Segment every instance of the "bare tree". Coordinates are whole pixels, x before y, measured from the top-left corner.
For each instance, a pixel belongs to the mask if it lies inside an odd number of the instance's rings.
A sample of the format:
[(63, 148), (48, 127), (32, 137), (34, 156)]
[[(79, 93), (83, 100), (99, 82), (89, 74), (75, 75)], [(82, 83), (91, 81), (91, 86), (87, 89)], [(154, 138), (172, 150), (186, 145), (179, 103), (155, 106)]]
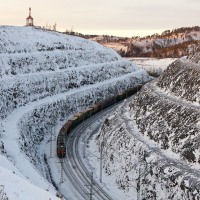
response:
[(56, 22), (53, 26), (53, 31), (56, 31), (57, 26)]

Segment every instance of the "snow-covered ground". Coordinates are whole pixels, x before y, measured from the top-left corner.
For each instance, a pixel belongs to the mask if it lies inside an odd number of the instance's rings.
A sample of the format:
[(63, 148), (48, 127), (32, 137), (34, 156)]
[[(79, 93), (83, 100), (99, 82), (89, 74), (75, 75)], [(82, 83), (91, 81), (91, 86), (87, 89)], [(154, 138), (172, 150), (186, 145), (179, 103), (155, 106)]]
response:
[[(60, 170), (58, 160), (55, 155), (55, 139), (53, 142), (53, 158), (49, 158), (50, 141), (51, 135), (56, 136), (60, 127), (71, 115), (93, 103), (114, 95), (130, 87), (146, 81), (150, 79), (145, 70), (140, 70), (132, 63), (123, 59), (115, 52), (96, 43), (79, 38), (65, 35), (55, 32), (48, 31), (27, 27), (18, 27), (0, 26), (0, 33), (1, 37), (0, 44), (0, 89), (1, 93), (0, 106), (0, 197), (4, 200), (7, 196), (9, 200), (41, 199), (54, 200), (58, 199), (55, 184), (59, 183), (60, 175)], [(69, 183), (64, 187), (57, 185), (60, 190), (68, 188), (68, 199), (79, 199), (79, 197)]]
[(111, 43), (106, 43), (105, 46), (109, 48), (111, 48), (118, 52), (124, 50), (122, 51), (127, 51), (127, 46), (125, 44), (114, 42), (109, 42)]
[[(160, 78), (144, 86), (142, 90), (131, 101), (127, 102), (108, 117), (108, 120), (98, 135), (94, 136), (89, 146), (89, 151), (93, 153), (96, 157), (100, 157), (99, 150), (103, 143), (103, 154), (104, 180), (108, 187), (115, 192), (118, 187), (124, 195), (121, 199), (131, 199), (135, 200), (139, 197), (151, 200), (157, 199), (160, 200), (172, 199), (180, 200), (193, 199), (198, 200), (200, 196), (200, 167), (199, 162), (200, 156), (199, 152), (200, 114), (199, 99), (200, 95), (199, 78), (199, 73), (200, 69), (199, 65), (192, 64), (184, 59), (172, 63)], [(91, 165), (95, 166), (96, 159), (91, 156), (90, 161)], [(94, 167), (96, 176), (99, 176), (99, 167)]]
[(36, 186), (27, 180), (24, 180), (26, 179), (20, 177), (19, 174), (15, 175), (15, 172), (10, 170), (11, 169), (8, 170), (6, 169), (7, 167), (4, 168), (0, 167), (0, 184), (1, 182), (0, 189), (0, 199), (3, 200), (11, 199), (20, 200), (28, 200), (43, 199), (50, 200), (48, 199), (55, 200), (61, 199), (54, 196), (56, 195), (51, 194), (48, 189), (46, 191), (37, 186)]
[(151, 75), (157, 75), (157, 76), (162, 74), (165, 69), (172, 63), (177, 59), (173, 58), (166, 58), (162, 59), (152, 58), (128, 58), (128, 60), (129, 60), (135, 64), (140, 68), (144, 69)]

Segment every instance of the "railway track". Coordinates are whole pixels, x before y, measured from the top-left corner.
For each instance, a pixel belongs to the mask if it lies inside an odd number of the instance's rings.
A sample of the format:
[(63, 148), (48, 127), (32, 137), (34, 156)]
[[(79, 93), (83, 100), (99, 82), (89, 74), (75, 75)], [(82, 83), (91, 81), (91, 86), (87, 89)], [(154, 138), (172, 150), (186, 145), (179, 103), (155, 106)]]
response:
[[(92, 199), (95, 200), (112, 200), (111, 196), (105, 192), (99, 184), (99, 182), (94, 179), (93, 180), (91, 185), (91, 171), (88, 170), (85, 165), (80, 155), (78, 144), (79, 144), (80, 138), (82, 133), (87, 130), (88, 127), (92, 125), (95, 121), (100, 119), (104, 117), (118, 106), (119, 105), (114, 105), (91, 117), (85, 121), (83, 122), (72, 131), (67, 137), (66, 145), (67, 147), (66, 152), (66, 159), (61, 159), (61, 164), (64, 172), (66, 176), (67, 176), (71, 183), (77, 191), (82, 197), (83, 199), (88, 200)], [(87, 186), (92, 186), (92, 189), (91, 187)]]

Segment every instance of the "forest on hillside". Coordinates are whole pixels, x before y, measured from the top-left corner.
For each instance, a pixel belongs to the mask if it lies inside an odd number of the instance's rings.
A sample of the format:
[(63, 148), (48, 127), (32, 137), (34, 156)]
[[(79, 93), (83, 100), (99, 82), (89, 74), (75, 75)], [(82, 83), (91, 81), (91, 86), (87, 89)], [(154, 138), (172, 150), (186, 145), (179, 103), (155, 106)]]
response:
[(177, 58), (191, 54), (195, 52), (197, 47), (200, 42), (200, 27), (195, 26), (193, 27), (183, 27), (171, 30), (166, 30), (159, 34), (156, 33), (152, 35), (148, 35), (144, 37), (135, 36), (130, 38), (126, 37), (119, 37), (107, 35), (86, 35), (72, 31), (66, 31), (66, 34), (74, 35), (92, 40), (97, 42), (107, 47), (112, 48), (118, 52), (122, 57), (147, 57), (166, 58), (170, 57), (171, 58)]

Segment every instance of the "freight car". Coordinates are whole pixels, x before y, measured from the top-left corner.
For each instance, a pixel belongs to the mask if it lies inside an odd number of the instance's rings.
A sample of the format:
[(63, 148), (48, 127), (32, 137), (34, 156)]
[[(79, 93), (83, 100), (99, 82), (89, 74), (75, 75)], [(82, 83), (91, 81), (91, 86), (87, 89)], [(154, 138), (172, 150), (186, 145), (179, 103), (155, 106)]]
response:
[(130, 88), (125, 91), (124, 92), (117, 95), (109, 98), (103, 101), (90, 106), (86, 109), (82, 111), (77, 113), (67, 121), (64, 125), (60, 130), (57, 139), (57, 156), (60, 158), (64, 158), (66, 154), (66, 137), (75, 127), (86, 119), (90, 117), (100, 111), (116, 103), (117, 102), (119, 102), (128, 97), (136, 93), (142, 86), (143, 85), (137, 85), (136, 87)]

